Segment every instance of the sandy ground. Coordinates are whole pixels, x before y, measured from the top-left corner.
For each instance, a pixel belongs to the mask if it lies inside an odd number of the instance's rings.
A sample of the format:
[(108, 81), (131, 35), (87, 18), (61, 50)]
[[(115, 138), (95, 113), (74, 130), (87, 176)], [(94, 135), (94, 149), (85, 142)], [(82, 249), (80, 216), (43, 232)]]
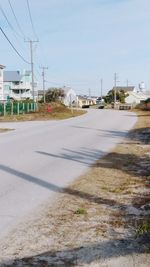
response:
[(69, 267), (73, 266), (112, 267), (146, 267), (150, 266), (150, 193), (149, 187), (150, 183), (150, 112), (140, 112), (138, 122), (132, 131), (128, 134), (127, 138), (110, 153), (101, 159), (84, 175), (78, 178), (72, 185), (56, 195), (56, 198), (53, 204), (46, 203), (41, 207), (37, 213), (27, 218), (3, 240), (0, 245), (0, 266), (12, 266), (16, 267), (27, 266), (37, 266), (41, 267), (52, 266), (64, 266)]

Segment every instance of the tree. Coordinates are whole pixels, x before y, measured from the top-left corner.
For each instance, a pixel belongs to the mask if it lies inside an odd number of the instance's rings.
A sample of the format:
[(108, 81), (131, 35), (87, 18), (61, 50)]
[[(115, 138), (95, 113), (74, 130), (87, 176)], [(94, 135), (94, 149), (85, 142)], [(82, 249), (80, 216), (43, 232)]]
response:
[[(116, 101), (119, 101), (121, 103), (125, 103), (125, 96), (126, 98), (127, 94), (125, 94), (124, 90), (118, 90), (120, 91), (116, 91)], [(114, 102), (114, 90), (110, 90), (106, 96), (104, 98), (106, 103), (110, 103)]]
[(49, 88), (45, 95), (46, 102), (52, 102), (61, 101), (62, 97), (64, 97), (65, 94), (63, 89), (61, 88)]

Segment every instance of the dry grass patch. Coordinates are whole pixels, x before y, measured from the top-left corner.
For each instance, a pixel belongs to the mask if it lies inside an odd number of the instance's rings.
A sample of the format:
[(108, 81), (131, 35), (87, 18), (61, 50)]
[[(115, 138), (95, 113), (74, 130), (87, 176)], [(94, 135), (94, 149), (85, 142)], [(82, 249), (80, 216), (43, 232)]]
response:
[[(82, 115), (86, 113), (86, 111), (84, 110), (70, 109), (59, 103), (51, 103), (49, 104), (39, 104), (39, 108), (37, 112), (31, 112), (27, 114), (13, 115), (0, 116), (0, 120), (1, 122), (12, 121), (32, 121), (39, 120), (37, 121), (44, 120), (53, 120), (53, 119), (57, 120), (66, 119)], [(50, 105), (51, 109), (51, 112), (47, 112), (49, 111), (47, 110)]]

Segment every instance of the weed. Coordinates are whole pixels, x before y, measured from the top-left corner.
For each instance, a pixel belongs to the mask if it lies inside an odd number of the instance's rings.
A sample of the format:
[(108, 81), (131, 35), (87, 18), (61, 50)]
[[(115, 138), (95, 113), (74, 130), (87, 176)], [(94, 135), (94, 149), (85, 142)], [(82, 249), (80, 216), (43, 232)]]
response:
[(5, 132), (14, 130), (15, 129), (4, 128), (0, 128), (0, 132)]
[(83, 214), (87, 214), (87, 213), (86, 209), (82, 208), (78, 208), (75, 212), (75, 214), (81, 214), (79, 215)]
[(136, 237), (138, 237), (146, 233), (150, 232), (150, 221), (149, 220), (145, 220), (140, 223), (139, 224), (137, 227), (136, 232)]

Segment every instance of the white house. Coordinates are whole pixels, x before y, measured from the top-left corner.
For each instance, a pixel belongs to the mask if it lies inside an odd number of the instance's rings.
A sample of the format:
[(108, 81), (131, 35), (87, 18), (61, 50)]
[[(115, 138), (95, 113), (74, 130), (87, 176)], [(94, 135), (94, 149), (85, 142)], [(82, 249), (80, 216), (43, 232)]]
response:
[(130, 104), (136, 104), (134, 105), (141, 103), (141, 101), (145, 100), (150, 97), (150, 91), (148, 92), (144, 92), (138, 91), (140, 92), (130, 92), (129, 94), (125, 99), (125, 103)]
[(2, 65), (0, 65), (0, 101), (4, 101), (4, 86), (3, 77), (4, 73), (3, 75), (4, 72), (3, 69), (6, 67)]
[(146, 98), (150, 97), (150, 90), (149, 92), (147, 91), (146, 93), (145, 88), (143, 81), (139, 84), (139, 88), (133, 87), (135, 86), (117, 86), (115, 89), (113, 86), (113, 90), (116, 89), (116, 91), (121, 91), (121, 90), (125, 92), (126, 97), (125, 98), (125, 102), (126, 104), (130, 104), (134, 105), (138, 104), (142, 101), (148, 99)]
[(143, 101), (150, 97), (150, 91), (146, 91), (145, 88), (144, 82), (142, 82), (140, 83), (138, 88), (127, 92), (128, 94), (126, 98), (125, 99), (125, 103), (130, 104), (136, 105), (137, 104), (141, 103), (141, 101)]
[(96, 104), (96, 100), (95, 96), (94, 98), (84, 95), (85, 96), (78, 95), (77, 100), (77, 106), (83, 108), (81, 107), (91, 106)]
[(61, 88), (63, 89), (65, 95), (63, 99), (63, 102), (65, 106), (69, 106), (76, 105), (77, 103), (77, 96), (75, 92), (72, 88), (68, 87), (63, 86), (65, 87)]

